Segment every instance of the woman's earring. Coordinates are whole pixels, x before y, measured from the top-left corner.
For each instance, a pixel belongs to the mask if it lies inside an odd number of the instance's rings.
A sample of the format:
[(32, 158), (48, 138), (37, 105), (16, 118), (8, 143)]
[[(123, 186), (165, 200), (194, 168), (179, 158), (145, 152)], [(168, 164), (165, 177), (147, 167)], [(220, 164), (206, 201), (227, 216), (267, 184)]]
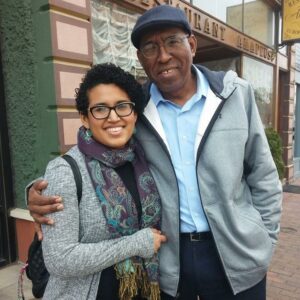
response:
[(135, 135), (137, 131), (136, 127), (134, 127), (133, 134)]
[(87, 130), (86, 128), (85, 134), (88, 139), (91, 138), (92, 134), (91, 130), (88, 128)]

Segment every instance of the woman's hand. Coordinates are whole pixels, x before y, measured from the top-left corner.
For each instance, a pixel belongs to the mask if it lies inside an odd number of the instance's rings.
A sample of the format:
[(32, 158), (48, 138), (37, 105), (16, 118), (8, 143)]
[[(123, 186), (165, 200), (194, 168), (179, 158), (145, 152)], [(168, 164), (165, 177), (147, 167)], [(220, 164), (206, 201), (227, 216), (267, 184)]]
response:
[(161, 231), (160, 231), (156, 229), (152, 228), (151, 229), (153, 233), (154, 241), (154, 251), (156, 254), (161, 246), (161, 244), (167, 241), (167, 239), (165, 235), (161, 234)]

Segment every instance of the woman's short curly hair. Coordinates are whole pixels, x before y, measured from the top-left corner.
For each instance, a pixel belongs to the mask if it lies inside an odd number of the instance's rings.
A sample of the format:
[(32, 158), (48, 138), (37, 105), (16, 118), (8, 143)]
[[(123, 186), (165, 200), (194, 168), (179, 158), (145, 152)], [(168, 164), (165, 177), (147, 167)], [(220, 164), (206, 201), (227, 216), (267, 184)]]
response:
[(144, 96), (143, 91), (141, 86), (130, 73), (127, 72), (115, 65), (110, 63), (104, 63), (95, 65), (89, 70), (88, 70), (79, 87), (76, 91), (75, 99), (76, 101), (76, 107), (79, 113), (84, 115), (88, 115), (88, 108), (89, 104), (88, 93), (91, 89), (99, 84), (114, 84), (123, 90), (127, 93), (131, 101), (135, 103), (135, 110), (137, 114), (141, 114), (143, 111)]

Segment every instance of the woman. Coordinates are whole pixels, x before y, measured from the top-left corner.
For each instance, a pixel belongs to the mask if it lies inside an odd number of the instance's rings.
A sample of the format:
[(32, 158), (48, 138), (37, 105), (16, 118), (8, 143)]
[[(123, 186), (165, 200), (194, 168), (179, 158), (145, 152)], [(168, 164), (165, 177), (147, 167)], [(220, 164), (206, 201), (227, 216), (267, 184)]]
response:
[(128, 299), (159, 299), (158, 272), (158, 260), (155, 254), (166, 238), (158, 232), (161, 212), (159, 195), (146, 163), (141, 147), (132, 136), (138, 114), (142, 112), (143, 94), (140, 86), (130, 74), (111, 64), (95, 65), (86, 75), (76, 93), (76, 106), (83, 124), (78, 133), (78, 144), (67, 153), (77, 161), (83, 180), (82, 196), (79, 207), (73, 174), (69, 165), (60, 157), (53, 160), (47, 166), (45, 177), (49, 184), (45, 191), (47, 195), (61, 195), (64, 203), (64, 210), (51, 215), (55, 222), (55, 226), (43, 226), (43, 253), (46, 266), (51, 275), (43, 299), (99, 299), (103, 300)]

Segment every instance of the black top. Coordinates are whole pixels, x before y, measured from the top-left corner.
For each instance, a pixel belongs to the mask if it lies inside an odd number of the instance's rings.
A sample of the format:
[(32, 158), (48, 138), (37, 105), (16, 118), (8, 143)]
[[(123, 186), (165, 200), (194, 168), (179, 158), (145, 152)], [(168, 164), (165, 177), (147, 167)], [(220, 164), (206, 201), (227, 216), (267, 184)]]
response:
[[(96, 300), (118, 300), (119, 283), (116, 277), (114, 266), (104, 269), (101, 273), (101, 277), (100, 281)], [(124, 184), (129, 191), (134, 201), (137, 208), (139, 221), (141, 220), (141, 216), (142, 210), (138, 191), (135, 178), (133, 166), (130, 162), (128, 162), (122, 166), (114, 169), (118, 174), (122, 180)]]

